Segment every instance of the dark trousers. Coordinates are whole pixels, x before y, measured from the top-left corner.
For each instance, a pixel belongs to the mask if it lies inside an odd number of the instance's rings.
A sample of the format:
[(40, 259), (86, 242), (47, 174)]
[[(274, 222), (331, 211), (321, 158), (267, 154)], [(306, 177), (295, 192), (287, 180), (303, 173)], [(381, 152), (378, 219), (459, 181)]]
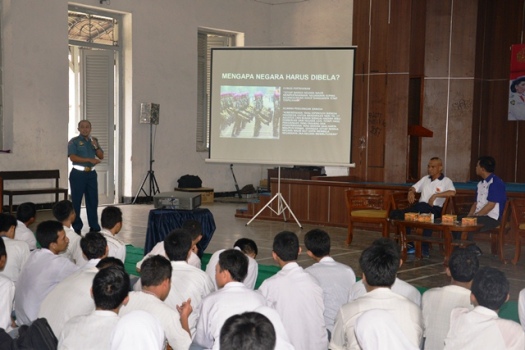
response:
[[(425, 202), (416, 202), (411, 206), (407, 208), (400, 210), (393, 210), (389, 217), (392, 219), (404, 219), (404, 213), (421, 213), (428, 214), (426, 213), (434, 214), (434, 219), (438, 219), (441, 218), (442, 211), (442, 207), (436, 206), (432, 206)], [(423, 236), (428, 237), (432, 236), (432, 230), (425, 229), (423, 232)], [(407, 227), (406, 230), (407, 235), (410, 234), (410, 227)]]
[[(500, 221), (492, 218), (488, 216), (476, 216), (477, 222), (478, 225), (483, 225), (483, 227), (477, 232), (486, 232), (490, 231), (494, 229), (500, 225)], [(452, 234), (454, 239), (460, 239), (461, 237), (461, 232), (457, 232), (453, 231)], [(468, 235), (468, 240), (472, 241), (476, 232), (469, 232)], [(460, 222), (463, 217), (469, 217), (465, 215), (466, 216), (460, 216), (458, 219)]]
[(78, 232), (82, 229), (83, 225), (80, 214), (82, 199), (85, 195), (85, 200), (88, 222), (91, 230), (100, 231), (100, 226), (98, 222), (98, 217), (97, 213), (98, 205), (98, 184), (96, 171), (85, 172), (74, 169), (71, 172), (69, 177), (71, 193), (71, 197), (74, 209), (76, 213), (76, 219), (72, 225), (74, 230)]

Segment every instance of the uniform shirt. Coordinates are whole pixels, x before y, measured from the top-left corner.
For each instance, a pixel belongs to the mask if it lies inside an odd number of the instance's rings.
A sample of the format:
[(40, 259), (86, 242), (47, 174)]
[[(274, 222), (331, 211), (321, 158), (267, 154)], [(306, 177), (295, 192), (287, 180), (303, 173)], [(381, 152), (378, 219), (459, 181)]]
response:
[(342, 305), (346, 304), (351, 288), (356, 283), (356, 277), (354, 271), (348, 266), (335, 261), (332, 257), (327, 256), (322, 258), (319, 262), (305, 269), (305, 271), (312, 275), (316, 279), (323, 290), (323, 297), (325, 309), (324, 316), (326, 327), (330, 332), (332, 331), (336, 315)]
[(87, 268), (83, 268), (69, 276), (61, 282), (46, 296), (41, 305), (38, 317), (46, 318), (53, 331), (57, 337), (61, 334), (65, 324), (73, 317), (81, 315), (86, 315), (95, 310), (95, 305), (91, 293), (92, 282), (98, 270), (95, 266)]
[(464, 287), (453, 285), (449, 285), (441, 288), (433, 288), (426, 291), (422, 297), (422, 311), (425, 329), (425, 350), (442, 350), (444, 346), (444, 341), (450, 327), (450, 315), (452, 310), (457, 307), (463, 307), (471, 310), (475, 307), (471, 305), (470, 299), (471, 291)]
[(274, 327), (276, 335), (276, 339), (275, 350), (294, 350), (295, 348), (291, 343), (281, 318), (275, 309), (271, 308), (267, 306), (262, 306), (255, 309), (254, 311), (259, 313), (267, 317), (270, 321)]
[[(79, 136), (74, 137), (69, 141), (68, 146), (68, 157), (73, 154), (85, 158), (96, 158), (96, 152), (94, 149), (90, 139), (86, 140), (82, 135), (77, 135)], [(78, 165), (88, 167), (93, 167), (93, 164), (89, 162), (73, 162), (73, 165)], [(103, 151), (99, 144), (98, 143), (99, 148)]]
[(69, 240), (69, 243), (67, 249), (59, 254), (66, 257), (75, 264), (80, 267), (86, 264), (87, 262), (86, 258), (84, 257), (80, 246), (81, 236), (76, 233), (71, 227), (64, 226), (65, 233)]
[(296, 349), (321, 350), (326, 350), (328, 342), (327, 333), (324, 318), (323, 290), (312, 276), (304, 271), (296, 262), (288, 262), (278, 273), (264, 281), (259, 290), (266, 299), (267, 305), (273, 308), (277, 311), (281, 318), (285, 327), (290, 340)]
[(16, 284), (18, 280), (21, 271), (29, 256), (30, 252), (29, 246), (26, 242), (13, 239), (3, 236), (2, 238), (4, 241), (6, 248), (6, 252), (8, 257), (3, 271), (0, 271), (0, 275), (8, 278)]
[[(390, 288), (393, 292), (402, 296), (408, 299), (414, 303), (419, 306), (421, 305), (421, 293), (414, 287), (408, 283), (396, 277), (394, 284)], [(367, 292), (362, 280), (358, 280), (352, 287), (349, 295), (348, 302), (352, 301), (367, 293)]]
[[(434, 180), (429, 176), (425, 176), (420, 179), (417, 183), (412, 186), (417, 192), (421, 194), (419, 201), (420, 202), (428, 203), (429, 200), (432, 195), (445, 192), (450, 190), (455, 191), (455, 188), (452, 181), (441, 173), (440, 177)], [(447, 198), (440, 198), (442, 197), (434, 199), (433, 206), (437, 206), (442, 207), (446, 199)]]
[(525, 120), (525, 96), (521, 94), (517, 93), (511, 93), (509, 99), (508, 120)]
[(486, 215), (490, 217), (495, 220), (499, 220), (503, 212), (505, 206), (506, 200), (506, 191), (504, 182), (500, 178), (493, 174), (490, 174), (487, 178), (479, 182), (477, 186), (476, 198), (476, 206), (475, 213), (479, 212), (488, 202), (492, 202), (496, 203), (493, 209)]
[(11, 280), (4, 276), (0, 276), (0, 328), (2, 328), (8, 332), (11, 330), (11, 313), (13, 309), (13, 304), (15, 292), (15, 285)]
[[(256, 260), (246, 255), (249, 263), (247, 275), (243, 282), (249, 289), (254, 289), (258, 275), (258, 264)], [(227, 249), (223, 249), (213, 253), (206, 267), (206, 272), (214, 282), (215, 287), (217, 288), (215, 277), (215, 268), (219, 260), (219, 255)], [(241, 249), (237, 247), (233, 248), (234, 249), (241, 251)]]
[(519, 295), (518, 306), (518, 310), (520, 323), (525, 331), (525, 289), (524, 289), (520, 291)]
[(109, 250), (108, 256), (117, 258), (123, 262), (125, 262), (126, 254), (126, 248), (125, 244), (118, 239), (107, 229), (103, 228), (100, 232), (106, 239)]
[(222, 288), (204, 298), (200, 311), (194, 342), (206, 348), (219, 349), (220, 341), (219, 342), (221, 328), (226, 320), (231, 316), (254, 310), (258, 307), (265, 305), (266, 301), (264, 297), (259, 293), (247, 288), (242, 282), (229, 282)]
[(52, 289), (60, 282), (78, 270), (78, 267), (65, 257), (53, 254), (49, 249), (37, 249), (31, 253), (24, 267), (16, 284), (15, 299), (15, 309), (18, 325), (28, 324), (37, 318), (41, 303)]
[[(139, 271), (143, 263), (148, 257), (156, 255), (160, 255), (166, 257), (169, 261), (169, 259), (164, 248), (164, 241), (162, 241), (157, 243), (154, 247), (147, 255), (143, 257), (143, 259), (136, 263), (136, 267)], [(199, 269), (201, 269), (201, 261), (197, 254), (196, 254), (192, 251), (190, 254), (190, 256), (187, 261), (189, 265), (194, 266)]]
[(193, 310), (189, 317), (189, 323), (191, 334), (194, 335), (202, 300), (209, 294), (215, 290), (213, 282), (205, 272), (190, 265), (185, 261), (170, 261), (173, 269), (171, 280), (171, 289), (165, 301), (167, 305), (176, 310), (176, 306), (181, 304), (191, 297), (191, 303)]
[(87, 315), (77, 316), (69, 320), (65, 326), (59, 337), (58, 350), (110, 350), (110, 341), (111, 335), (119, 319), (118, 315), (115, 312), (107, 310), (96, 310)]
[(122, 306), (119, 312), (119, 316), (124, 316), (136, 310), (143, 310), (155, 316), (159, 321), (168, 341), (168, 342), (173, 349), (188, 349), (192, 341), (190, 335), (182, 327), (180, 320), (180, 316), (177, 310), (171, 308), (167, 305), (155, 295), (142, 291), (136, 291), (129, 294), (129, 300), (127, 304)]
[(499, 318), (497, 312), (481, 306), (477, 306), (471, 311), (465, 308), (457, 308), (452, 311), (450, 319), (450, 329), (445, 340), (445, 345), (444, 349), (496, 349), (500, 350), (507, 349), (518, 349), (523, 350), (525, 347), (525, 333), (519, 324), (513, 321)]
[(360, 349), (355, 333), (355, 325), (357, 318), (366, 311), (374, 309), (380, 309), (389, 312), (393, 317), (405, 335), (412, 345), (419, 347), (422, 339), (423, 331), (423, 321), (421, 311), (419, 307), (411, 301), (387, 288), (376, 288), (355, 300), (344, 305), (338, 312), (330, 344), (330, 349), (334, 350), (347, 349)]
[[(120, 318), (111, 335), (110, 346), (111, 350), (162, 350), (166, 349), (164, 332), (160, 322), (156, 317), (149, 313), (141, 310), (135, 310), (125, 315)], [(177, 350), (182, 348), (174, 348)]]
[(34, 233), (22, 222), (18, 220), (17, 221), (17, 225), (15, 231), (15, 239), (21, 241), (25, 241), (29, 246), (29, 250), (33, 250), (37, 248), (36, 243), (36, 239)]

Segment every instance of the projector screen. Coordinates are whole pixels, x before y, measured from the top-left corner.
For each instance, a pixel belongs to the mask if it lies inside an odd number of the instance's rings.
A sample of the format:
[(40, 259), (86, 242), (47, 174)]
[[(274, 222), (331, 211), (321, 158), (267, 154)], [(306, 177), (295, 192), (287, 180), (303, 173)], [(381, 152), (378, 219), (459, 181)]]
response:
[(280, 165), (351, 166), (351, 134), (355, 47), (343, 48), (214, 48), (211, 52), (211, 102), (210, 149), (208, 162), (271, 164)]

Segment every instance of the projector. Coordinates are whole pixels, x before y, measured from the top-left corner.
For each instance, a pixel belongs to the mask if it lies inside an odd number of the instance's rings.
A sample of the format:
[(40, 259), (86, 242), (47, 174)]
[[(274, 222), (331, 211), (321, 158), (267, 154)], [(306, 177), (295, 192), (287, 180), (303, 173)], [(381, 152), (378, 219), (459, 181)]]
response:
[(201, 204), (201, 196), (199, 193), (189, 192), (174, 191), (172, 192), (164, 192), (154, 195), (154, 207), (157, 209), (175, 209), (192, 210), (198, 208)]

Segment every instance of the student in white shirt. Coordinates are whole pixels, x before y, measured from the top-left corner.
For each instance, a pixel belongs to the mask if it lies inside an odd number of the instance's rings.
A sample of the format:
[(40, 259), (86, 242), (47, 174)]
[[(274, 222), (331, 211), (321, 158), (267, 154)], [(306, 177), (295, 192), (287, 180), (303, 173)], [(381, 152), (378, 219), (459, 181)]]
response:
[(228, 318), (222, 327), (220, 334), (220, 349), (251, 350), (269, 350), (278, 349), (276, 346), (276, 332), (270, 320), (265, 316), (256, 312), (244, 312), (246, 313), (234, 315)]
[(130, 285), (129, 275), (122, 269), (115, 266), (111, 266), (100, 270), (94, 277), (92, 287), (92, 293), (95, 305), (95, 310), (86, 315), (77, 316), (69, 320), (65, 325), (58, 339), (58, 349), (66, 349), (103, 350), (110, 349), (110, 341), (111, 335), (119, 319), (118, 313), (121, 306), (127, 302)]
[(122, 211), (118, 207), (112, 206), (108, 206), (104, 208), (101, 214), (101, 224), (102, 228), (101, 232), (105, 237), (108, 243), (109, 251), (108, 256), (117, 258), (124, 262), (126, 257), (126, 247), (123, 242), (116, 238), (116, 236), (122, 228), (123, 222), (122, 215)]
[(342, 305), (346, 304), (351, 287), (355, 284), (356, 280), (355, 274), (352, 268), (344, 264), (335, 261), (330, 255), (330, 250), (331, 242), (328, 233), (320, 229), (313, 229), (306, 233), (304, 239), (304, 243), (307, 250), (307, 255), (315, 261), (315, 264), (305, 269), (305, 271), (311, 274), (318, 282), (323, 290), (323, 297), (325, 309), (324, 316), (326, 327), (330, 333), (333, 329), (336, 315)]
[(25, 242), (14, 239), (17, 222), (16, 218), (10, 214), (0, 213), (0, 238), (3, 240), (6, 247), (6, 251), (9, 258), (7, 261), (3, 271), (0, 271), (0, 276), (3, 276), (9, 279), (16, 284), (21, 271), (29, 256), (30, 252), (29, 245)]
[(195, 267), (188, 264), (187, 260), (191, 252), (192, 241), (190, 233), (184, 229), (175, 229), (165, 238), (164, 245), (172, 266), (171, 289), (165, 301), (166, 304), (175, 310), (178, 306), (190, 299), (193, 310), (189, 317), (189, 323), (191, 334), (195, 334), (195, 330), (202, 300), (209, 294), (215, 290), (213, 282), (205, 272)]
[(363, 272), (362, 277), (367, 293), (355, 300), (342, 306), (337, 315), (330, 345), (330, 350), (360, 349), (355, 332), (355, 325), (357, 318), (366, 311), (373, 309), (381, 309), (390, 313), (393, 317), (410, 343), (416, 348), (420, 346), (423, 333), (423, 322), (420, 307), (409, 300), (391, 291), (390, 287), (394, 283), (396, 274), (400, 264), (400, 255), (397, 243), (385, 237), (377, 240), (368, 248), (362, 252), (359, 262)]
[(248, 311), (252, 311), (259, 307), (264, 306), (266, 301), (264, 297), (259, 293), (250, 289), (241, 282), (246, 278), (248, 267), (248, 259), (245, 254), (238, 250), (232, 249), (228, 249), (221, 253), (216, 268), (215, 280), (219, 290), (207, 296), (202, 302), (194, 343), (206, 348), (219, 349), (219, 344), (220, 330), (226, 319), (233, 315)]
[(63, 280), (78, 270), (78, 267), (66, 258), (58, 254), (66, 249), (69, 241), (65, 234), (62, 224), (56, 221), (44, 221), (37, 226), (36, 234), (37, 240), (42, 248), (32, 252), (22, 270), (16, 285), (15, 298), (15, 304), (16, 320), (18, 325), (29, 324), (37, 318), (41, 303), (52, 289)]
[[(0, 328), (2, 328), (8, 332), (11, 330), (12, 321), (11, 317), (11, 313), (13, 308), (13, 303), (14, 299), (15, 287), (13, 282), (4, 276), (0, 276)], [(0, 271), (4, 269), (6, 262), (7, 258), (7, 254), (5, 245), (2, 239), (0, 239)]]
[(519, 294), (518, 306), (518, 310), (520, 323), (525, 331), (525, 289), (522, 289)]
[(509, 282), (503, 272), (491, 267), (484, 267), (477, 272), (473, 280), (471, 290), (471, 301), (476, 307), (472, 310), (465, 308), (456, 308), (452, 310), (450, 318), (450, 328), (445, 341), (445, 349), (525, 349), (525, 334), (521, 326), (513, 321), (499, 318), (498, 311), (509, 298)]
[(15, 239), (25, 241), (29, 246), (30, 250), (36, 249), (36, 239), (34, 233), (28, 227), (35, 222), (36, 216), (36, 205), (31, 202), (27, 202), (19, 205), (17, 208), (16, 216), (18, 223), (16, 228)]
[(296, 263), (300, 250), (298, 236), (294, 232), (284, 231), (276, 235), (274, 239), (272, 256), (282, 269), (277, 274), (265, 280), (259, 290), (266, 299), (267, 305), (277, 310), (287, 331), (290, 340), (296, 349), (323, 350), (327, 349), (328, 339), (324, 318), (324, 312), (323, 291), (315, 279)]
[[(202, 226), (199, 221), (193, 220), (186, 220), (183, 224), (182, 228), (188, 230), (192, 238), (192, 247), (190, 256), (187, 261), (189, 265), (195, 266), (196, 268), (201, 269), (201, 261), (198, 255), (197, 256), (198, 250), (197, 245), (202, 238)], [(142, 263), (149, 257), (155, 255), (161, 255), (167, 258), (166, 252), (164, 246), (164, 240), (156, 244), (153, 248), (143, 259), (136, 263), (136, 268), (138, 272), (140, 272)]]
[(72, 202), (68, 200), (63, 200), (56, 203), (53, 207), (53, 214), (57, 221), (58, 221), (63, 225), (65, 233), (69, 240), (69, 244), (67, 250), (62, 253), (75, 264), (80, 267), (86, 264), (88, 260), (82, 255), (82, 250), (80, 246), (81, 235), (77, 234), (73, 229), (72, 225), (76, 218), (76, 214)]
[(89, 232), (81, 240), (81, 246), (83, 253), (89, 260), (82, 268), (56, 285), (42, 302), (38, 315), (39, 318), (46, 318), (53, 331), (58, 338), (65, 324), (72, 318), (76, 316), (90, 314), (95, 308), (91, 293), (91, 288), (94, 277), (99, 270), (96, 265), (107, 255), (107, 243), (105, 238), (98, 232)]
[(446, 336), (450, 327), (450, 315), (452, 310), (457, 307), (463, 307), (471, 310), (474, 308), (470, 300), (472, 280), (479, 268), (479, 262), (477, 256), (472, 252), (466, 249), (461, 249), (457, 248), (450, 256), (446, 273), (451, 279), (450, 285), (443, 287), (429, 289), (422, 295), (422, 308), (425, 330), (424, 334), (425, 340), (424, 348), (428, 350), (443, 349)]
[(111, 335), (110, 346), (110, 350), (162, 350), (166, 349), (164, 331), (159, 320), (149, 313), (141, 310), (134, 310), (120, 318)]
[(137, 310), (143, 310), (153, 315), (159, 320), (168, 342), (172, 349), (189, 349), (192, 339), (189, 327), (188, 318), (192, 311), (190, 299), (176, 310), (171, 308), (163, 302), (168, 295), (171, 288), (171, 284), (172, 268), (169, 260), (160, 255), (156, 255), (146, 259), (141, 270), (142, 291), (135, 291), (130, 293), (128, 303), (120, 309), (119, 314), (121, 317)]
[[(258, 264), (255, 259), (258, 253), (258, 248), (256, 244), (253, 240), (246, 238), (241, 238), (234, 243), (233, 248), (242, 251), (247, 257), (249, 262), (247, 275), (243, 282), (249, 289), (254, 289), (257, 280), (258, 272)], [(215, 283), (216, 266), (218, 262), (220, 254), (226, 250), (222, 249), (213, 253), (206, 267), (206, 272)]]

